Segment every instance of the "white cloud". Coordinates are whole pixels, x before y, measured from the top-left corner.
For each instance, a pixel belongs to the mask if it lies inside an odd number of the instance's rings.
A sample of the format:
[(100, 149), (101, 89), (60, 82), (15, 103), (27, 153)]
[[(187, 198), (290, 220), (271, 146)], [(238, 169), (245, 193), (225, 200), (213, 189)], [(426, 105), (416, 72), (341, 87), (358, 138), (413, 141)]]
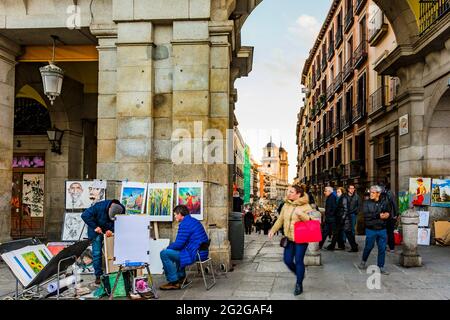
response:
[(297, 18), (294, 24), (289, 27), (288, 30), (290, 35), (294, 36), (294, 41), (301, 41), (300, 45), (312, 45), (320, 30), (321, 26), (319, 22), (315, 17), (308, 15), (304, 14)]

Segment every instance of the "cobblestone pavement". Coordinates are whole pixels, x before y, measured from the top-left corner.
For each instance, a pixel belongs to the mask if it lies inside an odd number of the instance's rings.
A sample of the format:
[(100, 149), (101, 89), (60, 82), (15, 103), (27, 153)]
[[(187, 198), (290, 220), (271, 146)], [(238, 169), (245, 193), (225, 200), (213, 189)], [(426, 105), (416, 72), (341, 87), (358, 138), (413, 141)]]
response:
[[(419, 253), (422, 257), (424, 267), (406, 269), (398, 266), (400, 247), (396, 253), (387, 253), (386, 266), (391, 275), (381, 276), (381, 285), (379, 289), (369, 290), (366, 283), (370, 275), (356, 267), (360, 260), (362, 252), (356, 253), (349, 253), (345, 251), (322, 251), (322, 259), (323, 265), (319, 267), (307, 267), (306, 276), (304, 282), (304, 293), (296, 298), (293, 294), (295, 278), (282, 261), (283, 249), (279, 247), (279, 237), (275, 237), (273, 241), (269, 241), (266, 236), (253, 234), (245, 238), (245, 258), (241, 261), (235, 261), (234, 271), (217, 277), (217, 285), (210, 290), (206, 292), (201, 278), (195, 278), (191, 286), (185, 290), (169, 291), (159, 291), (160, 299), (169, 300), (200, 299), (265, 300), (322, 299), (358, 299), (381, 300), (413, 299), (422, 300), (427, 299), (450, 300), (450, 248), (432, 246), (419, 248)], [(13, 291), (15, 287), (15, 282), (6, 266), (3, 262), (0, 266), (0, 297)], [(376, 264), (376, 248), (369, 259), (369, 264)], [(165, 282), (164, 276), (155, 276), (158, 286)], [(364, 237), (357, 237), (361, 249), (363, 246)], [(87, 277), (84, 282), (92, 281), (93, 277)]]

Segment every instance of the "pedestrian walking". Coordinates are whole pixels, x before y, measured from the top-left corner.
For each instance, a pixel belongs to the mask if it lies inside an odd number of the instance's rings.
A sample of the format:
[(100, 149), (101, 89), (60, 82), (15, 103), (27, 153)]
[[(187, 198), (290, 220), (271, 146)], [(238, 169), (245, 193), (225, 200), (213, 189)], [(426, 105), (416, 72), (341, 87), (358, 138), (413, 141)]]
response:
[(345, 195), (345, 188), (339, 187), (336, 192), (336, 197), (337, 205), (335, 213), (335, 222), (332, 227), (333, 229), (332, 235), (332, 239), (331, 243), (326, 249), (331, 251), (335, 250), (336, 243), (339, 243), (339, 249), (345, 249), (345, 243), (343, 240), (342, 233), (343, 235), (344, 220), (348, 214), (348, 200)]
[(341, 218), (341, 223), (339, 227), (341, 228), (342, 232), (344, 232), (346, 237), (350, 244), (351, 248), (348, 252), (358, 252), (358, 246), (355, 239), (354, 230), (352, 230), (353, 222), (353, 218), (350, 212), (350, 205), (351, 199), (348, 194), (345, 193), (345, 188), (341, 187), (337, 189), (338, 203), (337, 216)]
[[(336, 215), (337, 211), (337, 199), (334, 193), (334, 188), (327, 186), (329, 187), (325, 187), (324, 195), (326, 196), (325, 211), (325, 222), (323, 225), (322, 233), (323, 232), (322, 240), (319, 244), (319, 247), (322, 248), (325, 241), (326, 241), (327, 237), (331, 237), (336, 236), (336, 241), (338, 244), (338, 248), (342, 250), (346, 248), (343, 242), (343, 239), (339, 237), (340, 227), (338, 230), (338, 220)], [(329, 250), (333, 250), (331, 245), (326, 248)]]
[(382, 189), (380, 186), (372, 186), (370, 189), (370, 200), (364, 202), (363, 210), (364, 214), (366, 230), (366, 241), (361, 263), (358, 267), (361, 269), (365, 269), (368, 258), (376, 242), (378, 249), (378, 254), (377, 263), (381, 273), (386, 275), (389, 274), (385, 269), (385, 257), (387, 237), (386, 223), (390, 215), (390, 207), (387, 201), (381, 197)]
[(355, 185), (350, 184), (347, 189), (348, 193), (347, 192), (348, 204), (348, 209), (351, 219), (351, 229), (353, 236), (356, 236), (355, 227), (356, 229), (357, 218), (361, 202), (360, 198), (356, 191)]
[(390, 215), (386, 223), (388, 249), (388, 252), (395, 252), (395, 242), (394, 233), (398, 219), (398, 210), (397, 205), (394, 194), (390, 188), (390, 183), (380, 186), (384, 189), (382, 193), (382, 198), (389, 204), (390, 208)]
[(246, 211), (244, 217), (245, 233), (249, 235), (251, 234), (254, 220), (253, 212), (252, 211), (248, 206), (245, 210)]
[(280, 243), (284, 248), (284, 262), (287, 266), (296, 276), (296, 284), (294, 292), (294, 295), (300, 295), (303, 291), (303, 282), (305, 271), (304, 258), (308, 245), (307, 243), (301, 244), (294, 243), (294, 227), (296, 222), (301, 221), (306, 221), (310, 220), (308, 213), (314, 209), (307, 203), (309, 202), (308, 197), (300, 186), (296, 185), (289, 187), (287, 197), (280, 215), (275, 224), (269, 232), (269, 239), (272, 239), (275, 233), (283, 226), (285, 236)]
[(268, 235), (270, 229), (272, 225), (272, 220), (269, 212), (266, 211), (262, 218), (263, 229), (264, 231), (264, 235)]

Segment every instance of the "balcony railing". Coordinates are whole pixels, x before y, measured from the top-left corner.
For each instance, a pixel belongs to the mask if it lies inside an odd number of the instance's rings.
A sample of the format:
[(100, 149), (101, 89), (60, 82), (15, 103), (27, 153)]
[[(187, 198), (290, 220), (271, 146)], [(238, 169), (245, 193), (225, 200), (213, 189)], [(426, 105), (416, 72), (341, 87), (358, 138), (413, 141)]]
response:
[(339, 47), (342, 42), (343, 38), (343, 27), (342, 25), (338, 25), (336, 32), (335, 39), (336, 45), (335, 43), (336, 50)]
[(354, 72), (354, 66), (353, 68), (354, 60), (352, 55), (346, 63), (345, 62), (343, 76), (343, 81), (345, 82), (351, 77), (349, 76), (353, 76)]
[(318, 138), (314, 139), (313, 144), (313, 151), (316, 151), (318, 149), (319, 145), (318, 139), (316, 139)]
[(331, 135), (332, 129), (328, 127), (328, 128), (325, 129), (325, 143), (329, 142), (331, 138)]
[(322, 67), (322, 72), (326, 70), (328, 62), (327, 60), (326, 51), (324, 51), (322, 57), (321, 65)]
[(356, 49), (354, 53), (354, 66), (355, 68), (359, 68), (363, 62), (367, 59), (368, 54), (367, 45), (367, 40), (365, 40), (360, 43), (360, 44)]
[(318, 103), (318, 108), (316, 109), (320, 110), (326, 106), (326, 96), (327, 95), (323, 94), (319, 96)]
[(367, 0), (356, 0), (355, 13), (357, 15), (361, 12), (364, 7), (365, 3), (366, 5)]
[(319, 82), (321, 78), (322, 74), (320, 67), (319, 65), (316, 70), (316, 80)]
[(365, 113), (365, 105), (364, 101), (360, 101), (353, 107), (352, 114), (352, 122), (354, 123), (358, 121), (364, 117)]
[(334, 80), (334, 91), (336, 92), (340, 92), (338, 91), (342, 88), (343, 80), (343, 76), (342, 72), (339, 72)]
[(331, 83), (327, 88), (327, 100), (329, 101), (333, 99), (334, 97), (334, 92), (335, 94), (334, 87), (334, 83)]
[(388, 89), (387, 85), (386, 87), (381, 87), (372, 94), (369, 99), (370, 105), (370, 113), (372, 114), (378, 111), (378, 110), (385, 109), (387, 105), (385, 101), (386, 101), (386, 93)]
[(385, 22), (384, 20), (384, 16), (383, 12), (379, 9), (378, 9), (372, 18), (369, 23), (369, 42), (371, 46), (375, 46), (383, 37), (386, 34), (388, 30), (388, 26)]
[(323, 134), (324, 135), (320, 135), (319, 138), (319, 148), (323, 146), (325, 143), (325, 135)]
[(350, 164), (342, 164), (338, 166), (338, 173), (342, 179), (346, 179), (349, 178), (350, 172)]
[(339, 135), (341, 131), (340, 130), (340, 121), (336, 122), (333, 122), (333, 125), (331, 134), (333, 138)]
[(353, 5), (348, 8), (345, 18), (345, 21), (344, 30), (346, 34), (350, 29), (354, 21), (354, 18)]
[(352, 114), (350, 113), (345, 113), (341, 118), (341, 131), (343, 131), (349, 128), (351, 124), (352, 120)]
[(420, 34), (422, 35), (427, 31), (439, 20), (443, 17), (450, 12), (450, 0), (419, 0), (420, 8), (419, 20), (420, 28)]
[(335, 51), (334, 45), (334, 41), (331, 41), (330, 45), (329, 43), (328, 54), (328, 61), (329, 61), (333, 58)]

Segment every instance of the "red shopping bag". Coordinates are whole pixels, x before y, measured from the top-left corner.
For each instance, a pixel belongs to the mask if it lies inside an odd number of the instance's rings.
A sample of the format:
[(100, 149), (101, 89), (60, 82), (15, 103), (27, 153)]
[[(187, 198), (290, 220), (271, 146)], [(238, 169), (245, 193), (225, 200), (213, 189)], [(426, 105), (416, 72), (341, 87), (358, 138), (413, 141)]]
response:
[(311, 221), (300, 222), (296, 222), (294, 228), (294, 241), (297, 243), (307, 243), (320, 242), (322, 239), (322, 233), (321, 228), (320, 221), (316, 220), (309, 220)]
[(394, 241), (396, 246), (401, 245), (403, 238), (402, 240), (402, 236), (397, 229), (396, 231), (395, 229), (394, 234)]

